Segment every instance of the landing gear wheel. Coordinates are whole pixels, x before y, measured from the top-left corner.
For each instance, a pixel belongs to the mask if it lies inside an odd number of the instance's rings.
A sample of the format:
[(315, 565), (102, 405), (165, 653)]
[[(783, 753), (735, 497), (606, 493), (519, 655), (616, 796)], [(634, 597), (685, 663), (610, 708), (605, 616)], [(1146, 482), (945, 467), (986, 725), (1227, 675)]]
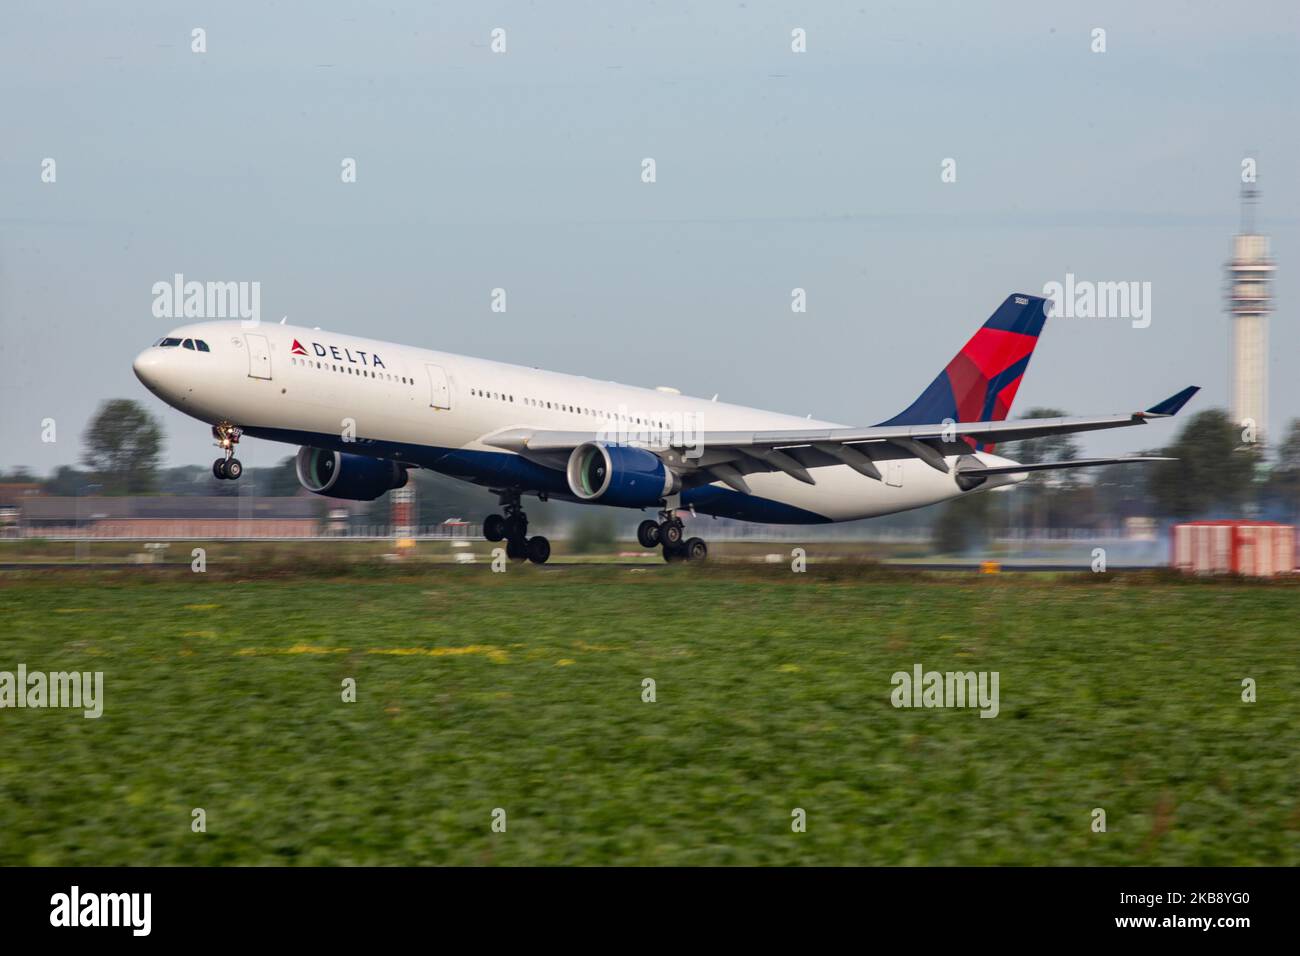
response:
[(527, 518), (521, 513), (509, 514), (503, 520), (503, 534), (506, 539), (517, 538), (521, 540), (526, 539), (527, 529)]
[(675, 547), (681, 544), (684, 534), (682, 525), (678, 522), (674, 520), (669, 520), (662, 523), (659, 527), (659, 536), (662, 543), (666, 546), (670, 546)]
[(670, 563), (685, 560), (687, 556), (684, 546), (678, 545), (673, 545), (663, 544), (663, 557), (665, 561)]
[(660, 542), (660, 531), (658, 523), (652, 520), (645, 520), (638, 525), (637, 532), (637, 539), (640, 545), (644, 548), (655, 548)]
[(224, 467), (225, 477), (231, 480), (237, 480), (242, 474), (242, 463), (236, 458), (231, 458), (225, 462)]
[(518, 538), (510, 538), (506, 540), (506, 551), (507, 557), (513, 560), (524, 560), (527, 556), (527, 544), (526, 540)]
[(488, 542), (499, 542), (505, 539), (505, 520), (500, 514), (491, 514), (484, 519), (482, 528), (484, 536)]
[(214, 477), (220, 480), (226, 479), (225, 468), (226, 463), (224, 459), (216, 459), (213, 463), (212, 470)]
[(551, 549), (548, 539), (539, 535), (528, 539), (526, 547), (528, 560), (537, 565), (545, 564), (550, 555)]
[(707, 546), (704, 540), (698, 537), (694, 537), (687, 540), (684, 546), (685, 556), (689, 561), (702, 561), (706, 560), (708, 551)]

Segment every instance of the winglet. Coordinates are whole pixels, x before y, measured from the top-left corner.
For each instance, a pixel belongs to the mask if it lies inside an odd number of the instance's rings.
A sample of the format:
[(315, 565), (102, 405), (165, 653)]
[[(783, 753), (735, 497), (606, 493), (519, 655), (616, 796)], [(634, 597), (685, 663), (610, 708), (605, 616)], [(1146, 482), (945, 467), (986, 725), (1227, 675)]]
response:
[(1177, 414), (1190, 399), (1200, 390), (1200, 386), (1190, 386), (1146, 410), (1143, 414), (1153, 416), (1171, 416)]

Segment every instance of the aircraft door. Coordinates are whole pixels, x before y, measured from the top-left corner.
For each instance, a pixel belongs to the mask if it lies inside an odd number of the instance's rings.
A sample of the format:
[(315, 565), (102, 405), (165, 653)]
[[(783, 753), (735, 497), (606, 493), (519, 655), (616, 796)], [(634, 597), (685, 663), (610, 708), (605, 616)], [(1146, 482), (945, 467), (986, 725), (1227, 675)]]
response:
[(895, 487), (902, 487), (903, 483), (903, 476), (904, 462), (901, 460), (890, 460), (886, 462), (886, 484)]
[(249, 333), (245, 333), (245, 340), (248, 348), (249, 368), (249, 377), (264, 379), (272, 379), (270, 353), (267, 339), (264, 335)]
[(430, 407), (444, 409), (450, 409), (449, 386), (444, 369), (438, 365), (426, 364), (430, 385)]

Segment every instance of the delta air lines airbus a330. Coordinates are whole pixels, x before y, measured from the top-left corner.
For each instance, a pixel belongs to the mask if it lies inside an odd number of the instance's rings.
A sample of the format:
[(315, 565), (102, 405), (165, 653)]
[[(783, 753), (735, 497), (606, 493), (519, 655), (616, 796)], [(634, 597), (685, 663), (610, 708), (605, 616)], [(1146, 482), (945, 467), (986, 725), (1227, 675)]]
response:
[(1021, 464), (993, 454), (994, 443), (1141, 424), (1177, 413), (1198, 389), (1189, 387), (1143, 412), (1095, 417), (1006, 420), (1045, 320), (1046, 302), (1041, 296), (1011, 295), (908, 408), (876, 426), (847, 426), (679, 395), (675, 388), (648, 389), (299, 327), (220, 321), (181, 326), (138, 355), (133, 368), (141, 382), (166, 403), (209, 424), (224, 455), (212, 465), (216, 479), (237, 479), (243, 470), (233, 451), (242, 435), (298, 445), (297, 475), (308, 491), (337, 498), (371, 500), (405, 484), (410, 468), (425, 468), (486, 487), (498, 495), (502, 513), (483, 520), (485, 538), (506, 543), (509, 557), (544, 563), (551, 550), (544, 536), (529, 537), (521, 499), (525, 495), (656, 511), (659, 519), (642, 521), (637, 534), (643, 547), (662, 546), (665, 560), (705, 558), (705, 541), (686, 537), (681, 512), (773, 523), (822, 523), (854, 520), (912, 509), (1024, 481), (1030, 471), (1152, 460), (1148, 458), (1112, 458)]

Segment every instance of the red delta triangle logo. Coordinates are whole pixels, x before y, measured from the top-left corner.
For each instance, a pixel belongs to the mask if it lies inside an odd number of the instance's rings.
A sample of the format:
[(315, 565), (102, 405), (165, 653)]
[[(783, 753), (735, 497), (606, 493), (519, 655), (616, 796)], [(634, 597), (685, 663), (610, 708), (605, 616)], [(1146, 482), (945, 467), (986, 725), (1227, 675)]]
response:
[(292, 354), (303, 355), (307, 355), (308, 353), (298, 340), (294, 339), (292, 344), (291, 351)]

